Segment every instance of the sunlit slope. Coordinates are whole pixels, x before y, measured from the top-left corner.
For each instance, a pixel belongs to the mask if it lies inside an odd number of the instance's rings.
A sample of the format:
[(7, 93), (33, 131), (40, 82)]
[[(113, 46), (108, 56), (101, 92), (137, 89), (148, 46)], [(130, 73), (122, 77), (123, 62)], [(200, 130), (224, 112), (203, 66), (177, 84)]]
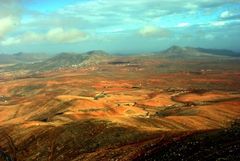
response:
[[(219, 62), (215, 60), (207, 62), (186, 61), (134, 55), (128, 56), (110, 56), (93, 53), (87, 53), (87, 59), (77, 58), (70, 53), (72, 63), (58, 70), (44, 70), (33, 74), (25, 73), (20, 75), (15, 70), (1, 73), (0, 78), (0, 137), (0, 149), (21, 160), (39, 160), (43, 161), (50, 160), (62, 161), (67, 160), (111, 160), (112, 158), (120, 160), (131, 160), (150, 149), (156, 148), (160, 145), (171, 143), (198, 132), (204, 132), (219, 130), (229, 127), (231, 123), (240, 118), (240, 82), (239, 64), (237, 59), (229, 59)], [(82, 61), (82, 65), (78, 67), (67, 67), (77, 61)], [(68, 55), (60, 55), (59, 62), (69, 57)], [(49, 58), (48, 61), (55, 62)]]
[(106, 53), (102, 51), (90, 51), (92, 52), (82, 53), (84, 54), (68, 53), (62, 53), (55, 56), (44, 61), (34, 63), (30, 64), (18, 64), (14, 66), (7, 68), (8, 71), (21, 70), (27, 70), (35, 72), (44, 71), (59, 70), (65, 68), (78, 68), (83, 66), (97, 64), (102, 61), (103, 61), (109, 57), (108, 53)]

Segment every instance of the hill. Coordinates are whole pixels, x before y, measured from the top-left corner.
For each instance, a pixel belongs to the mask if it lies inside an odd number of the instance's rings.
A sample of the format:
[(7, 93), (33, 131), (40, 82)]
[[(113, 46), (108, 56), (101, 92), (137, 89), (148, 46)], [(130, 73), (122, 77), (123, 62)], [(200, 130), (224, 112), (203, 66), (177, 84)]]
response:
[(224, 58), (235, 57), (240, 56), (240, 54), (234, 52), (229, 50), (213, 49), (196, 48), (190, 47), (185, 47), (175, 46), (175, 45), (161, 52), (156, 53), (156, 55), (164, 58), (175, 59), (186, 59), (184, 60), (193, 59), (201, 59), (218, 58)]
[(50, 57), (48, 56), (50, 55), (39, 53), (40, 54), (36, 53), (26, 53), (18, 52), (20, 53), (12, 54), (0, 54), (0, 64), (9, 64), (26, 63), (30, 63), (44, 60)]
[(134, 67), (141, 65), (142, 66), (151, 62), (162, 60), (162, 59), (170, 61), (202, 61), (206, 62), (213, 61), (218, 61), (216, 62), (222, 61), (236, 59), (237, 53), (229, 50), (208, 49), (188, 47), (173, 46), (161, 52), (145, 54), (146, 55), (137, 54), (139, 55), (127, 55), (123, 56), (119, 55), (112, 55), (103, 51), (99, 50), (95, 50), (83, 53), (61, 53), (53, 57), (46, 59), (37, 55), (29, 55), (22, 53), (20, 53), (6, 57), (1, 61), (10, 62), (15, 59), (16, 65), (8, 67), (3, 67), (5, 71), (12, 71), (21, 69), (29, 71), (46, 71), (63, 69), (68, 68), (76, 68), (80, 67), (93, 65), (97, 66), (98, 64), (103, 63), (108, 64), (108, 63), (117, 65), (122, 64)]
[(143, 153), (146, 155), (141, 156), (136, 159), (141, 161), (146, 160), (151, 161), (155, 160), (168, 161), (173, 161), (178, 160), (179, 156), (181, 156), (181, 160), (189, 161), (194, 160), (204, 161), (207, 160), (239, 160), (240, 156), (238, 155), (240, 151), (239, 144), (240, 138), (239, 140), (240, 134), (240, 124), (238, 119), (232, 125), (232, 126), (228, 128), (201, 132), (185, 138), (167, 145), (163, 145), (161, 144), (153, 150), (148, 153)]
[[(34, 160), (45, 161), (70, 161), (89, 160), (93, 161), (106, 160), (209, 160), (239, 160), (239, 131), (235, 125), (228, 129), (232, 122), (240, 117), (240, 65), (240, 59), (221, 59), (224, 61), (200, 61), (185, 61), (185, 59), (178, 61), (167, 60), (152, 56), (124, 56), (110, 55), (101, 51), (91, 51), (83, 54), (67, 53), (62, 53), (44, 61), (32, 64), (24, 64), (25, 70), (16, 67), (16, 71), (0, 73), (0, 161), (2, 156), (6, 158), (8, 154), (13, 160), (23, 161), (30, 161)], [(187, 50), (191, 56), (190, 49), (177, 47), (170, 50), (166, 54), (184, 55)], [(46, 72), (41, 71), (52, 69)]]
[(75, 68), (92, 64), (97, 64), (106, 59), (109, 55), (109, 54), (103, 51), (91, 51), (89, 52), (80, 54), (74, 53), (61, 53), (51, 58), (47, 59), (43, 61), (30, 64), (18, 64), (14, 66), (9, 67), (8, 69), (12, 70), (17, 69), (24, 69), (34, 71), (40, 71), (55, 70), (64, 68), (68, 68), (70, 67)]
[(240, 55), (240, 53), (235, 52), (230, 50), (222, 49), (212, 49), (198, 48), (194, 48), (197, 50), (201, 52), (208, 53), (215, 55), (221, 55), (228, 56), (239, 57)]

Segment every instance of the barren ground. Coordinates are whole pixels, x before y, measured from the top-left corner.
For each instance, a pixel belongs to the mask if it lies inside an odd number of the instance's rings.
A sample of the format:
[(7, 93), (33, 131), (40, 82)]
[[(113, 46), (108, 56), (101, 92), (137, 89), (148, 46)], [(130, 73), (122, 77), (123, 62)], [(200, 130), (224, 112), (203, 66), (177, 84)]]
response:
[[(73, 161), (84, 160), (131, 160), (135, 159), (156, 143), (170, 143), (174, 140), (179, 140), (195, 133), (223, 129), (229, 127), (232, 122), (240, 117), (240, 66), (225, 65), (229, 70), (214, 68), (210, 71), (199, 69), (198, 65), (191, 65), (191, 71), (186, 70), (187, 62), (181, 62), (176, 68), (173, 63), (167, 72), (161, 72), (160, 65), (164, 66), (164, 62), (147, 61), (139, 67), (106, 63), (92, 68), (85, 67), (76, 69), (70, 69), (41, 73), (33, 75), (24, 74), (20, 77), (9, 72), (7, 76), (1, 73), (0, 86), (0, 149), (19, 161), (62, 161), (69, 160)], [(183, 70), (175, 70), (178, 68)]]

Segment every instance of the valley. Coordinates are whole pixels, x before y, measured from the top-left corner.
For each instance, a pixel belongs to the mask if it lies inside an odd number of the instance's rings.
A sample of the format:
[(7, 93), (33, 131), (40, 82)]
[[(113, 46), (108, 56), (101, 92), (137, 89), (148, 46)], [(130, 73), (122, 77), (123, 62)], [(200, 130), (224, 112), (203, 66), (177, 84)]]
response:
[[(22, 161), (62, 161), (69, 160), (73, 161), (84, 160), (138, 160), (145, 157), (150, 160), (155, 158), (161, 148), (178, 148), (178, 144), (173, 143), (192, 139), (196, 135), (201, 139), (205, 133), (213, 133), (223, 137), (222, 130), (236, 131), (240, 127), (231, 125), (240, 118), (240, 59), (229, 56), (219, 56), (198, 52), (189, 56), (193, 50), (179, 48), (175, 46), (164, 53), (150, 56), (129, 55), (123, 56), (94, 52), (87, 53), (86, 56), (66, 54), (31, 64), (2, 66), (0, 76), (0, 149), (10, 156), (15, 160)], [(239, 153), (239, 146), (232, 152)], [(228, 140), (221, 144), (228, 145)], [(183, 54), (177, 56), (178, 52)]]

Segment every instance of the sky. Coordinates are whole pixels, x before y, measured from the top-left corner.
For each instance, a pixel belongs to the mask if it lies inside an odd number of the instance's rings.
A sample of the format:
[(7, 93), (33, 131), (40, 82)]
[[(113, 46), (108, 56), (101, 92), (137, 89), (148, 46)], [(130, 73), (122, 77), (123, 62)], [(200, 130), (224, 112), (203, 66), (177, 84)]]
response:
[(31, 52), (57, 53), (62, 52), (83, 52), (91, 50), (103, 50), (114, 53), (130, 53), (159, 51), (174, 45), (209, 48), (228, 49), (240, 52), (240, 0), (136, 0), (53, 0), (0, 0), (0, 53)]

